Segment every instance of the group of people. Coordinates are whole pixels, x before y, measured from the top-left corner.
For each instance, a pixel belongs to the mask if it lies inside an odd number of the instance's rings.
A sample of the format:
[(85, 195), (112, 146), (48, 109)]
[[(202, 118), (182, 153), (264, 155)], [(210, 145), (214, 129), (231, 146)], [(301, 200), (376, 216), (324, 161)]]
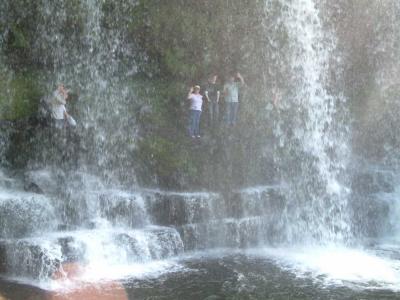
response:
[(211, 125), (214, 126), (219, 122), (220, 114), (220, 108), (221, 98), (224, 97), (225, 107), (225, 121), (228, 126), (234, 126), (237, 121), (239, 102), (239, 96), (240, 88), (244, 86), (245, 82), (243, 76), (238, 72), (231, 75), (223, 86), (222, 93), (217, 81), (218, 79), (218, 75), (214, 74), (210, 77), (204, 89), (204, 93), (201, 93), (201, 88), (198, 84), (190, 88), (187, 98), (190, 102), (189, 131), (190, 138), (200, 138), (200, 122), (204, 100), (208, 101), (208, 105)]
[[(200, 138), (200, 121), (203, 108), (203, 102), (207, 100), (211, 126), (216, 126), (220, 119), (220, 112), (221, 98), (224, 98), (225, 108), (225, 113), (224, 120), (228, 126), (234, 126), (237, 121), (239, 102), (239, 94), (240, 90), (245, 84), (243, 76), (238, 72), (229, 77), (221, 89), (218, 83), (218, 75), (214, 74), (209, 78), (207, 83), (204, 88), (204, 93), (201, 93), (201, 88), (198, 84), (190, 88), (187, 98), (190, 102), (189, 131), (189, 135), (193, 138)], [(56, 128), (63, 128), (66, 126), (76, 126), (76, 122), (68, 113), (65, 106), (69, 96), (64, 84), (60, 84), (48, 101), (49, 110), (54, 124)]]

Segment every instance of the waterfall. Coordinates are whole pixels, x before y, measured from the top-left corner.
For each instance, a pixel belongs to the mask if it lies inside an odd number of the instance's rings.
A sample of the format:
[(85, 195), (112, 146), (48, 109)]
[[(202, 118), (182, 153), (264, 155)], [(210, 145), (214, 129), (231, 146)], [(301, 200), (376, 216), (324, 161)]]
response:
[[(136, 71), (135, 58), (135, 45), (128, 43), (125, 39), (126, 31), (119, 29), (114, 29), (112, 24), (108, 26), (104, 25), (106, 21), (104, 1), (91, 0), (81, 1), (72, 5), (69, 1), (60, 1), (56, 2), (43, 0), (40, 2), (42, 22), (38, 25), (35, 52), (43, 64), (51, 66), (53, 70), (47, 74), (48, 78), (47, 90), (51, 93), (59, 83), (63, 83), (77, 99), (67, 106), (78, 123), (77, 133), (83, 148), (80, 164), (91, 167), (109, 177), (114, 169), (124, 168), (122, 175), (134, 177), (134, 172), (132, 168), (131, 151), (134, 147), (136, 137), (134, 112), (138, 102), (130, 80)], [(136, 1), (126, 1), (121, 8), (126, 10), (118, 13), (117, 20), (124, 20), (124, 13), (128, 12), (130, 7), (135, 5)]]
[[(161, 134), (152, 132), (174, 122), (158, 116), (166, 110), (157, 106), (177, 105), (171, 114), (174, 118), (182, 111), (184, 99), (170, 102), (169, 96), (178, 97), (182, 81), (164, 95), (164, 78), (153, 78), (151, 73), (141, 72), (148, 62), (144, 49), (138, 50), (137, 29), (130, 23), (134, 9), (142, 1), (128, 0), (120, 2), (99, 0), (37, 0), (34, 5), (37, 10), (35, 25), (29, 33), (35, 36), (30, 55), (36, 60), (48, 98), (61, 82), (72, 94), (66, 108), (77, 121), (77, 127), (56, 131), (48, 125), (35, 124), (28, 139), (32, 146), (23, 170), (9, 169), (5, 157), (10, 154), (9, 144), (22, 145), (27, 135), (13, 135), (20, 128), (4, 131), (0, 122), (0, 275), (47, 289), (59, 288), (59, 278), (68, 279), (68, 267), (78, 265), (83, 271), (78, 278), (85, 283), (136, 278), (153, 272), (157, 275), (203, 265), (209, 253), (230, 253), (211, 262), (215, 274), (224, 276), (233, 252), (235, 263), (241, 265), (223, 285), (221, 295), (229, 291), (232, 280), (242, 284), (244, 268), (255, 272), (246, 279), (253, 285), (259, 269), (266, 268), (255, 259), (248, 267), (242, 260), (265, 257), (286, 271), (293, 272), (301, 277), (314, 276), (335, 280), (371, 282), (398, 284), (398, 248), (371, 250), (371, 255), (360, 249), (354, 251), (344, 248), (360, 238), (379, 237), (389, 232), (398, 240), (400, 206), (398, 202), (399, 178), (390, 170), (361, 170), (355, 175), (351, 173), (351, 115), (343, 75), (343, 49), (338, 47), (340, 37), (324, 14), (327, 4), (316, 0), (266, 0), (264, 15), (243, 17), (243, 21), (265, 19), (268, 45), (258, 40), (247, 48), (221, 50), (221, 65), (233, 61), (252, 74), (241, 91), (241, 116), (237, 127), (214, 128), (200, 140), (187, 142), (179, 129), (164, 128)], [(141, 172), (156, 170), (161, 160), (162, 176), (169, 177), (169, 165), (185, 169), (182, 178), (213, 173), (209, 181), (215, 180), (220, 190), (163, 190), (141, 186)], [(10, 82), (20, 74), (3, 60), (8, 54), (0, 52), (0, 87), (11, 96)], [(166, 50), (171, 69), (186, 59), (185, 48)], [(197, 51), (206, 53), (212, 46), (224, 48), (223, 42), (235, 44), (233, 26), (226, 26), (227, 34), (222, 40)], [(398, 68), (390, 69), (391, 57), (376, 78), (376, 82), (383, 85)], [(228, 22), (242, 18), (239, 4), (220, 3), (219, 9), (233, 8)], [(185, 160), (195, 159), (204, 151), (213, 156), (205, 167), (189, 163)], [(145, 171), (135, 165), (135, 147), (146, 153)], [(175, 142), (185, 150), (181, 161), (169, 153), (179, 148), (164, 149)], [(13, 1), (0, 2), (0, 21), (6, 18)], [(271, 89), (281, 96), (275, 108), (264, 97)], [(154, 16), (159, 17), (161, 3), (150, 4)], [(377, 275), (365, 269), (369, 262), (381, 269)], [(274, 271), (267, 266), (268, 280), (275, 285)], [(268, 172), (272, 174), (258, 178), (241, 178), (244, 173), (256, 177)], [(354, 272), (345, 268), (355, 257)], [(238, 26), (238, 31), (245, 36), (247, 26)], [(169, 18), (171, 13), (167, 9), (160, 24)], [(229, 170), (211, 167), (219, 162)], [(273, 133), (261, 133), (271, 125)], [(397, 38), (388, 43), (396, 49)], [(160, 160), (150, 160), (160, 151)], [(141, 149), (139, 141), (150, 142)], [(243, 174), (235, 169), (248, 168)], [(5, 34), (0, 36), (0, 47), (3, 42)], [(256, 73), (265, 66), (262, 76)], [(174, 134), (183, 136), (168, 140)], [(185, 71), (194, 72), (191, 65)], [(262, 157), (252, 160), (260, 152)]]
[[(113, 21), (123, 21), (129, 9), (136, 5), (136, 1), (127, 1), (121, 5), (117, 20), (107, 18), (105, 14), (105, 2), (101, 0), (87, 0), (76, 2), (39, 0), (37, 4), (39, 21), (34, 31), (36, 36), (33, 52), (39, 63), (47, 67), (45, 77), (48, 96), (62, 83), (69, 89), (74, 99), (66, 107), (79, 125), (68, 134), (44, 131), (31, 138), (36, 140), (36, 150), (40, 155), (34, 156), (22, 180), (11, 175), (0, 173), (0, 260), (6, 259), (5, 267), (8, 277), (29, 278), (40, 284), (47, 283), (65, 262), (76, 261), (86, 265), (88, 277), (108, 277), (115, 271), (120, 277), (124, 272), (131, 274), (136, 264), (144, 264), (169, 258), (180, 254), (184, 250), (181, 238), (175, 227), (159, 226), (151, 222), (146, 200), (135, 184), (135, 177), (132, 159), (132, 150), (135, 146), (136, 130), (134, 113), (137, 109), (138, 102), (131, 79), (136, 73), (135, 46), (125, 40), (126, 30), (113, 28)], [(75, 170), (63, 162), (65, 151), (59, 147), (69, 147), (68, 142), (75, 143), (77, 139), (79, 146)], [(130, 187), (122, 187), (117, 176), (123, 177)], [(54, 135), (58, 144), (56, 148), (47, 135)], [(154, 270), (167, 267), (172, 270), (171, 264), (163, 264), (158, 268), (155, 264)], [(71, 135), (76, 137), (74, 141), (69, 140)], [(33, 160), (41, 158), (39, 162)]]
[[(26, 170), (24, 180), (44, 194), (15, 193), (5, 184), (1, 187), (5, 198), (0, 203), (0, 212), (10, 216), (4, 221), (10, 230), (2, 234), (10, 275), (47, 279), (64, 263), (75, 260), (85, 262), (89, 270), (95, 272), (107, 265), (117, 267), (174, 257), (186, 251), (192, 251), (223, 247), (242, 248), (282, 242), (286, 234), (286, 242), (293, 243), (315, 239), (320, 242), (344, 239), (348, 233), (348, 223), (343, 212), (347, 205), (347, 191), (339, 177), (346, 166), (346, 127), (336, 126), (335, 115), (337, 107), (344, 99), (328, 94), (328, 62), (334, 51), (334, 39), (322, 26), (318, 11), (312, 0), (285, 2), (282, 19), (289, 37), (291, 85), (295, 96), (289, 106), (295, 111), (292, 124), (281, 124), (294, 130), (294, 138), (286, 140), (284, 147), (292, 148), (301, 157), (300, 172), (296, 177), (285, 173), (290, 189), (283, 186), (269, 186), (233, 191), (227, 195), (208, 193), (171, 193), (141, 190), (132, 179), (123, 187), (114, 173), (117, 169), (121, 177), (128, 177), (133, 173), (131, 151), (135, 143), (135, 109), (140, 103), (131, 80), (137, 69), (134, 43), (127, 41), (128, 29), (123, 26), (114, 30), (114, 22), (123, 22), (136, 1), (127, 1), (116, 11), (117, 17), (110, 21), (102, 0), (86, 0), (71, 8), (70, 1), (57, 1), (41, 0), (39, 4), (41, 21), (36, 29), (37, 37), (33, 51), (43, 65), (48, 66), (46, 87), (50, 94), (59, 83), (64, 83), (78, 98), (67, 106), (78, 122), (75, 132), (83, 149), (79, 149), (79, 164), (76, 169), (66, 170), (55, 164), (43, 163), (40, 169)], [(43, 228), (27, 228), (19, 221), (12, 224), (12, 219), (19, 220), (26, 214), (35, 222), (43, 224)], [(54, 149), (38, 143), (38, 151), (48, 151), (50, 155), (58, 155)], [(282, 157), (286, 161), (295, 164), (290, 157)], [(4, 183), (14, 179), (5, 177)], [(44, 230), (41, 237), (36, 230)]]
[(282, 22), (288, 36), (288, 47), (291, 58), (288, 80), (288, 91), (284, 91), (286, 98), (282, 108), (290, 112), (290, 119), (278, 121), (276, 132), (280, 141), (276, 152), (284, 163), (289, 162), (281, 177), (291, 185), (289, 198), (294, 203), (288, 205), (286, 215), (288, 241), (344, 242), (350, 235), (350, 221), (347, 214), (349, 190), (346, 186), (345, 172), (349, 157), (348, 140), (348, 124), (340, 121), (346, 121), (346, 112), (343, 108), (345, 101), (341, 91), (334, 91), (330, 86), (330, 64), (337, 54), (335, 50), (335, 36), (321, 21), (321, 12), (313, 0), (282, 1)]

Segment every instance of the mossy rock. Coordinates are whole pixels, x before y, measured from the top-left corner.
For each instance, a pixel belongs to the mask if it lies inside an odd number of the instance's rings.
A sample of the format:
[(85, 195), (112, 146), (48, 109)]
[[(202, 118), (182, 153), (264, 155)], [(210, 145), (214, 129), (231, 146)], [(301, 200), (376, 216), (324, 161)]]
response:
[(183, 183), (185, 177), (196, 177), (198, 174), (198, 169), (191, 157), (187, 147), (182, 147), (182, 144), (176, 142), (159, 136), (150, 136), (139, 143), (136, 155), (146, 166), (145, 166), (156, 179), (157, 183), (167, 188), (176, 188), (178, 183)]
[(16, 120), (26, 118), (36, 114), (40, 100), (43, 94), (43, 90), (39, 81), (40, 76), (36, 73), (20, 73), (12, 76), (9, 80), (0, 81), (0, 118), (4, 120)]

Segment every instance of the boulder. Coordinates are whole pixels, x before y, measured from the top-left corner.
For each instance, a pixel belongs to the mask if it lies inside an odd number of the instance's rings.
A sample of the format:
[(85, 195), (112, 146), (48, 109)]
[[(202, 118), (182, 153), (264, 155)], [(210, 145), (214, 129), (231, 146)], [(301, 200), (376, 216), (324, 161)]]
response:
[(11, 191), (9, 192), (0, 193), (0, 238), (18, 238), (31, 235), (37, 232), (49, 231), (55, 229), (57, 226), (56, 216), (50, 199), (42, 195), (20, 192)]

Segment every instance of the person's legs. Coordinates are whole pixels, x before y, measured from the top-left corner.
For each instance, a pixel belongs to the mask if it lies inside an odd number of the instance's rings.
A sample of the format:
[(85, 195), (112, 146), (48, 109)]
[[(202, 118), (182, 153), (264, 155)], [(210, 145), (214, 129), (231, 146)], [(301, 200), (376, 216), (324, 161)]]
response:
[(217, 124), (219, 120), (219, 103), (215, 101), (213, 104), (214, 104), (214, 120), (215, 124)]
[(195, 112), (194, 110), (190, 110), (189, 123), (188, 130), (189, 128), (189, 134), (190, 136), (194, 136), (195, 135), (194, 131), (195, 127)]
[(201, 111), (194, 111), (196, 112), (195, 119), (195, 127), (194, 127), (195, 129), (194, 134), (195, 136), (199, 136), (200, 134), (200, 123)]
[(232, 106), (232, 102), (227, 102), (226, 105), (226, 122), (229, 126), (231, 124), (231, 120)]
[(59, 130), (61, 130), (65, 128), (65, 121), (62, 119), (54, 119), (53, 122), (53, 127)]
[(236, 124), (237, 120), (237, 116), (239, 104), (238, 102), (234, 102), (233, 104), (232, 102), (232, 120), (231, 124), (234, 125)]
[(214, 102), (209, 102), (209, 125), (212, 125), (214, 121), (214, 113), (215, 115), (214, 106)]

